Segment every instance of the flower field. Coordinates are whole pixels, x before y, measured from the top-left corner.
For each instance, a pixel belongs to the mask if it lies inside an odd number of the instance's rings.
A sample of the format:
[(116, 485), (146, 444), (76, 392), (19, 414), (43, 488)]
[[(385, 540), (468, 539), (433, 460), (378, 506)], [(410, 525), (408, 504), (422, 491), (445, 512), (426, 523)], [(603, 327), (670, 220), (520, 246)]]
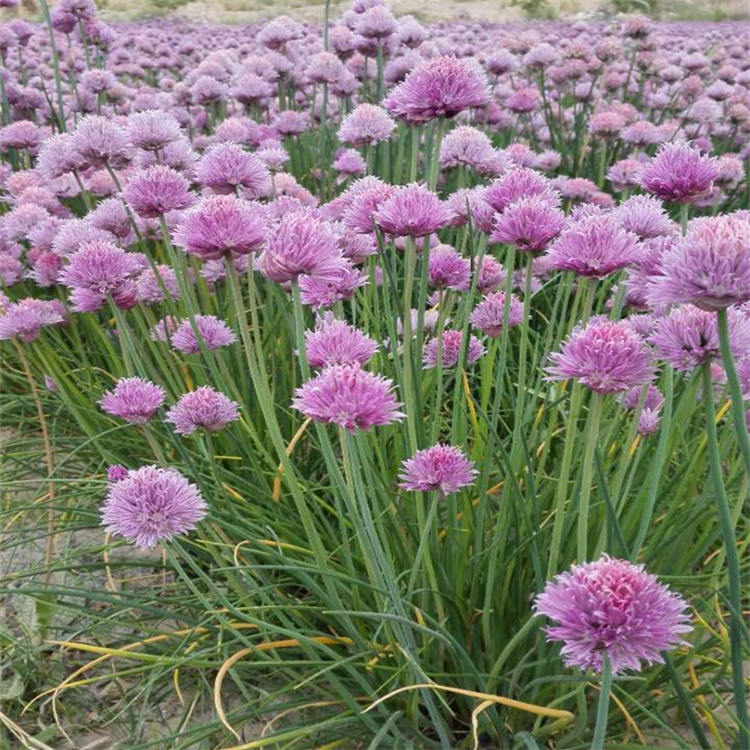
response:
[(0, 747), (147, 750), (294, 750), (750, 748), (747, 690), (750, 450), (750, 39), (747, 23), (656, 23), (644, 17), (507, 25), (454, 21), (425, 26), (411, 16), (395, 17), (381, 0), (356, 0), (344, 14), (309, 26), (284, 16), (252, 26), (193, 25), (171, 18), (106, 25), (90, 0), (62, 0), (33, 24), (15, 17), (15, 0), (0, 0), (6, 17), (0, 28), (0, 355), (1, 359)]

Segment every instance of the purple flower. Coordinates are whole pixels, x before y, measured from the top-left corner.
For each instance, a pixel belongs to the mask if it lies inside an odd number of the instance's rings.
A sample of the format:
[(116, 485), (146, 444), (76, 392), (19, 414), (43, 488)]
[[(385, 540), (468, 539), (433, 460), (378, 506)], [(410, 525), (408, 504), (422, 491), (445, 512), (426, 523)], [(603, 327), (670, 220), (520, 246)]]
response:
[[(457, 365), (464, 343), (463, 331), (450, 329), (442, 332), (442, 339), (432, 338), (424, 344), (423, 359), (424, 369), (429, 369), (437, 366), (439, 357), (439, 350), (442, 349), (442, 368), (452, 368)], [(466, 356), (466, 365), (474, 364), (485, 352), (485, 349), (481, 342), (475, 337), (470, 334)]]
[(329, 274), (323, 275), (302, 275), (298, 277), (301, 303), (311, 306), (315, 310), (332, 306), (337, 302), (351, 298), (357, 289), (369, 283), (368, 275), (353, 266), (349, 260), (342, 259), (340, 265)]
[(301, 274), (320, 276), (334, 282), (338, 279), (338, 274), (343, 263), (337, 235), (333, 227), (309, 214), (294, 214), (287, 217), (269, 231), (265, 249), (258, 261), (258, 268), (266, 277), (281, 284), (294, 280)]
[(36, 163), (37, 170), (50, 179), (56, 179), (73, 172), (82, 170), (87, 164), (84, 158), (75, 148), (71, 134), (61, 133), (49, 137), (41, 145)]
[(453, 214), (449, 207), (439, 199), (435, 193), (420, 185), (413, 183), (396, 189), (390, 197), (381, 204), (374, 216), (376, 222), (384, 232), (396, 236), (423, 237), (439, 230), (451, 221)]
[(234, 143), (228, 142), (215, 145), (201, 159), (196, 170), (196, 179), (202, 185), (220, 194), (231, 194), (243, 189), (245, 197), (253, 199), (266, 195), (271, 187), (270, 175), (267, 167), (258, 157)]
[[(212, 315), (196, 315), (193, 321), (206, 348), (210, 350), (214, 350), (224, 346), (228, 346), (236, 341), (236, 336), (225, 322)], [(171, 343), (174, 348), (186, 354), (197, 353), (201, 351), (201, 343), (195, 333), (190, 319), (182, 321), (171, 335)]]
[(74, 154), (89, 166), (100, 167), (107, 165), (117, 168), (127, 163), (130, 159), (130, 145), (126, 133), (115, 123), (104, 117), (96, 115), (89, 115), (80, 120), (70, 139), (70, 145)]
[(318, 318), (315, 329), (306, 331), (305, 336), (305, 346), (309, 364), (316, 368), (323, 368), (332, 365), (365, 365), (374, 355), (377, 351), (378, 347), (377, 343), (364, 333), (358, 329), (341, 320), (337, 320), (332, 313), (327, 313), (322, 317)]
[(640, 185), (646, 190), (665, 201), (680, 203), (691, 203), (710, 190), (719, 174), (716, 158), (705, 156), (696, 148), (684, 142), (664, 143), (655, 157), (643, 167), (639, 174)]
[(485, 74), (477, 63), (470, 59), (460, 59), (450, 56), (431, 58), (419, 64), (407, 75), (404, 81), (393, 88), (384, 101), (384, 105), (394, 116), (411, 124), (418, 124), (439, 117), (452, 117), (471, 107), (481, 107), (489, 102), (490, 94)]
[(428, 269), (428, 280), (431, 287), (439, 289), (449, 289), (461, 291), (467, 291), (470, 285), (471, 267), (470, 260), (462, 257), (451, 246), (445, 245), (440, 245), (430, 250)]
[(495, 212), (502, 212), (510, 205), (523, 198), (530, 198), (535, 196), (546, 201), (552, 206), (557, 207), (560, 202), (560, 194), (552, 188), (550, 181), (543, 175), (530, 168), (516, 168), (507, 172), (501, 177), (490, 184), (484, 192), (484, 200)]
[(459, 491), (464, 487), (472, 485), (475, 477), (479, 472), (474, 468), (474, 463), (468, 459), (459, 447), (438, 444), (420, 451), (402, 463), (399, 487), (410, 491), (423, 492), (437, 491), (442, 498)]
[(668, 216), (661, 202), (653, 196), (641, 195), (636, 195), (620, 204), (613, 212), (613, 216), (625, 230), (636, 235), (643, 240), (674, 234), (676, 230), (676, 225)]
[(115, 464), (107, 467), (107, 480), (111, 483), (115, 483), (123, 480), (127, 478), (129, 471), (123, 466), (119, 464)]
[(462, 166), (474, 169), (483, 174), (498, 174), (504, 171), (508, 165), (508, 160), (495, 150), (488, 136), (475, 128), (468, 126), (459, 126), (452, 130), (443, 137), (440, 149), (440, 166), (445, 169)]
[(116, 293), (127, 279), (142, 269), (142, 260), (138, 255), (126, 252), (112, 243), (104, 241), (94, 241), (83, 244), (79, 250), (70, 256), (68, 265), (64, 267), (60, 275), (61, 282), (75, 290), (84, 289), (103, 296)]
[(111, 483), (102, 511), (102, 522), (108, 533), (124, 537), (127, 541), (141, 548), (152, 548), (161, 540), (169, 540), (178, 535), (184, 534), (195, 528), (197, 523), (205, 517), (207, 507), (197, 487), (175, 470), (146, 465), (138, 470), (130, 471), (125, 478)]
[(86, 220), (95, 228), (109, 233), (115, 237), (122, 240), (129, 238), (133, 230), (130, 218), (123, 202), (118, 198), (108, 198), (97, 205), (95, 209), (86, 215)]
[(368, 431), (374, 426), (385, 425), (404, 417), (393, 391), (393, 382), (389, 379), (363, 370), (356, 366), (334, 365), (327, 368), (297, 389), (292, 407), (318, 422), (337, 424), (352, 433), (357, 429)]
[(575, 566), (555, 578), (535, 600), (535, 613), (549, 617), (557, 624), (546, 631), (549, 640), (563, 642), (562, 655), (567, 665), (602, 672), (604, 654), (608, 654), (614, 674), (629, 669), (641, 671), (643, 664), (663, 663), (661, 652), (673, 649), (682, 642), (681, 635), (690, 631), (686, 602), (639, 566), (604, 555), (600, 560)]
[[(475, 308), (470, 317), (471, 324), (482, 331), (486, 335), (492, 338), (501, 336), (505, 312), (505, 292), (496, 292), (485, 297)], [(509, 328), (523, 323), (523, 303), (511, 294), (508, 323)]]
[(388, 140), (391, 136), (396, 126), (393, 120), (383, 108), (372, 104), (361, 103), (353, 111), (344, 117), (338, 132), (339, 140), (352, 146), (359, 147)]
[(208, 386), (203, 386), (182, 396), (176, 404), (170, 408), (165, 417), (165, 421), (173, 424), (175, 432), (182, 435), (189, 435), (201, 428), (211, 432), (219, 430), (228, 424), (239, 419), (239, 405), (223, 394)]
[[(721, 356), (718, 332), (718, 323), (716, 314), (698, 308), (692, 305), (686, 305), (675, 308), (666, 316), (656, 322), (655, 329), (650, 338), (659, 357), (667, 362), (676, 370), (688, 371)], [(729, 308), (728, 313), (728, 322), (730, 346), (736, 359), (750, 354), (750, 319), (737, 310)]]
[(133, 424), (143, 424), (149, 422), (154, 416), (165, 400), (166, 394), (162, 388), (147, 380), (136, 377), (119, 379), (115, 386), (114, 390), (105, 392), (99, 403), (103, 411)]
[(553, 239), (559, 234), (565, 223), (565, 215), (541, 195), (527, 198), (522, 198), (512, 203), (497, 217), (494, 230), (489, 241), (516, 246), (520, 250), (528, 252), (538, 252), (544, 250)]
[(49, 325), (58, 325), (65, 322), (64, 311), (60, 303), (56, 301), (28, 298), (15, 303), (3, 304), (3, 309), (0, 313), (0, 340), (6, 340), (18, 337), (22, 342), (31, 342), (37, 338), (42, 328)]
[(131, 175), (123, 191), (123, 197), (133, 211), (138, 215), (144, 218), (156, 218), (161, 217), (170, 212), (187, 208), (195, 201), (189, 190), (189, 183), (183, 175), (169, 167), (157, 165), (136, 172)]
[(166, 298), (165, 289), (169, 297), (176, 300), (180, 298), (180, 293), (175, 271), (167, 265), (158, 265), (155, 271), (150, 268), (144, 270), (135, 280), (136, 290), (138, 301), (147, 304), (152, 304), (160, 302)]
[(204, 197), (193, 207), (184, 213), (174, 239), (176, 244), (183, 247), (186, 252), (204, 259), (216, 259), (230, 255), (242, 255), (260, 250), (264, 242), (268, 224), (268, 212), (264, 205), (258, 203), (244, 201), (230, 195)]
[(451, 194), (447, 202), (454, 215), (451, 223), (452, 227), (461, 227), (470, 221), (473, 227), (486, 234), (490, 234), (494, 228), (495, 212), (486, 200), (487, 188), (481, 186), (471, 189), (461, 189)]
[(614, 218), (608, 215), (590, 215), (569, 224), (549, 249), (546, 256), (552, 268), (559, 270), (569, 270), (585, 277), (601, 279), (632, 263), (637, 260), (640, 250), (637, 236), (625, 231)]
[(750, 222), (738, 216), (726, 215), (692, 221), (686, 236), (661, 256), (659, 274), (651, 277), (646, 296), (654, 306), (676, 303), (691, 303), (705, 310), (714, 311), (750, 300)]
[(178, 122), (172, 117), (159, 110), (147, 110), (130, 114), (127, 123), (127, 130), (131, 143), (137, 147), (149, 151), (157, 151), (180, 139), (182, 135), (182, 131)]
[(577, 327), (563, 344), (561, 352), (550, 354), (551, 365), (546, 369), (550, 380), (565, 380), (573, 378), (597, 393), (619, 393), (650, 382), (655, 374), (651, 350), (626, 322), (610, 322), (605, 318), (595, 318), (585, 328)]
[(387, 201), (394, 193), (396, 188), (375, 177), (366, 177), (353, 183), (341, 197), (348, 205), (344, 213), (343, 222), (346, 227), (356, 232), (370, 235), (374, 230), (374, 215), (381, 205)]

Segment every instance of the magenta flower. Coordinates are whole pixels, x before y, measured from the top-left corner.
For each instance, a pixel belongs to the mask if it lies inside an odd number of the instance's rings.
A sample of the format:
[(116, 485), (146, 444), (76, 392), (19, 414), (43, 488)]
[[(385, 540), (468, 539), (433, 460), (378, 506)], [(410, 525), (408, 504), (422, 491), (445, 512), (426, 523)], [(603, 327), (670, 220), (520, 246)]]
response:
[(361, 103), (353, 111), (344, 117), (338, 132), (339, 140), (352, 146), (359, 147), (388, 140), (395, 129), (396, 124), (386, 111), (380, 107), (372, 104)]
[(8, 340), (16, 337), (24, 342), (30, 342), (35, 340), (43, 327), (50, 325), (58, 325), (65, 322), (64, 309), (58, 301), (46, 300), (39, 300), (32, 298), (28, 298), (15, 303), (3, 303), (0, 313), (0, 340)]
[(270, 230), (267, 237), (265, 250), (258, 260), (258, 269), (268, 278), (279, 283), (283, 283), (295, 280), (301, 274), (320, 276), (333, 282), (337, 281), (343, 260), (339, 246), (337, 233), (331, 225), (316, 218), (310, 214), (301, 213), (290, 215)]
[[(501, 336), (505, 312), (505, 292), (496, 292), (485, 297), (475, 308), (470, 317), (471, 324), (482, 331), (486, 335), (492, 338)], [(509, 328), (523, 323), (523, 303), (511, 294), (508, 323)]]
[(188, 180), (180, 173), (169, 167), (157, 165), (136, 172), (130, 176), (127, 184), (123, 190), (123, 197), (134, 213), (143, 218), (156, 218), (161, 217), (170, 212), (187, 208), (194, 202), (194, 196), (190, 193)]
[(126, 477), (110, 483), (107, 496), (102, 511), (102, 524), (110, 534), (121, 536), (141, 548), (153, 548), (161, 540), (168, 540), (191, 531), (206, 515), (207, 507), (197, 487), (175, 470), (151, 466), (128, 472)]
[(356, 365), (365, 366), (378, 350), (378, 344), (360, 330), (341, 320), (337, 320), (332, 313), (327, 313), (322, 317), (318, 318), (315, 329), (306, 331), (305, 336), (305, 346), (309, 364), (315, 368), (323, 368), (333, 365)]
[[(657, 355), (678, 371), (689, 371), (705, 363), (721, 357), (717, 317), (714, 313), (703, 310), (691, 305), (676, 307), (666, 316), (657, 320), (654, 331), (649, 339), (656, 349)], [(750, 354), (750, 318), (735, 309), (729, 308), (728, 313), (728, 323), (730, 344), (734, 357), (739, 359)]]
[(50, 179), (56, 179), (76, 171), (81, 171), (86, 165), (85, 159), (74, 147), (74, 142), (71, 135), (66, 133), (61, 133), (49, 137), (42, 143), (37, 157), (36, 166), (37, 170)]
[[(457, 365), (464, 343), (462, 331), (450, 329), (442, 332), (442, 368), (452, 368)], [(424, 344), (423, 359), (424, 369), (430, 369), (437, 366), (438, 362), (440, 346), (440, 339), (432, 338)], [(466, 365), (474, 364), (485, 352), (485, 349), (481, 342), (475, 337), (470, 334), (466, 356)]]
[(551, 366), (547, 367), (548, 380), (565, 380), (573, 378), (597, 393), (620, 393), (636, 386), (649, 383), (655, 375), (655, 369), (652, 364), (652, 351), (626, 322), (612, 322), (604, 318), (595, 318), (585, 328), (577, 327), (563, 344), (561, 352), (550, 354)]
[(370, 235), (374, 230), (374, 215), (381, 205), (385, 203), (394, 193), (396, 188), (375, 177), (365, 177), (352, 184), (348, 190), (341, 196), (348, 205), (344, 212), (343, 222), (346, 227), (356, 232)]
[(692, 221), (686, 236), (661, 256), (659, 275), (651, 276), (647, 297), (653, 306), (676, 303), (691, 303), (705, 310), (714, 311), (750, 300), (750, 223), (745, 219), (731, 214)]
[(504, 171), (508, 166), (508, 160), (495, 150), (488, 136), (475, 128), (468, 126), (459, 126), (452, 130), (443, 137), (440, 149), (440, 166), (445, 169), (462, 166), (474, 169), (483, 174), (498, 174)]
[(719, 174), (719, 169), (715, 158), (703, 155), (698, 149), (684, 142), (664, 143), (655, 157), (643, 167), (639, 174), (640, 185), (646, 190), (662, 200), (679, 203), (692, 203), (710, 190)]
[[(225, 322), (212, 315), (196, 315), (193, 321), (200, 334), (200, 338), (207, 349), (214, 350), (224, 346), (228, 346), (236, 341), (236, 336)], [(179, 324), (171, 335), (171, 343), (174, 348), (186, 354), (197, 353), (201, 351), (201, 343), (196, 335), (191, 320), (188, 319)]]
[(123, 480), (127, 478), (129, 471), (123, 466), (119, 464), (115, 464), (107, 467), (106, 474), (107, 472), (107, 481), (111, 483), (115, 483)]
[(461, 257), (450, 245), (440, 245), (430, 250), (428, 269), (428, 280), (431, 287), (439, 289), (450, 289), (460, 291), (465, 291), (469, 289), (471, 273), (471, 264), (469, 259)]
[(129, 115), (127, 123), (127, 132), (131, 143), (137, 147), (149, 151), (158, 151), (183, 137), (179, 123), (172, 117), (159, 110), (144, 110), (146, 111), (135, 112)]
[(194, 206), (184, 213), (174, 238), (176, 244), (183, 247), (185, 251), (203, 259), (217, 259), (225, 256), (242, 255), (260, 250), (263, 244), (268, 226), (268, 212), (265, 206), (259, 203), (243, 201), (231, 195), (220, 195), (203, 198)]
[(505, 268), (495, 257), (486, 254), (482, 259), (481, 265), (479, 269), (477, 283), (477, 291), (487, 294), (496, 291), (501, 285), (506, 278), (506, 273)]
[(356, 366), (334, 365), (327, 368), (297, 389), (292, 407), (318, 422), (336, 424), (352, 433), (357, 429), (368, 431), (374, 426), (382, 426), (401, 419), (405, 416), (399, 409), (401, 405), (395, 398), (392, 380), (363, 370)]
[(301, 302), (315, 310), (330, 307), (337, 302), (350, 299), (357, 289), (369, 284), (369, 278), (367, 274), (354, 267), (349, 260), (342, 258), (340, 265), (329, 274), (321, 275), (302, 275), (298, 277)]
[(266, 195), (271, 187), (270, 175), (267, 166), (256, 156), (235, 143), (228, 142), (215, 145), (205, 154), (197, 165), (196, 178), (200, 184), (220, 194), (232, 194), (242, 189), (246, 198), (254, 199)]
[(390, 197), (381, 204), (374, 216), (375, 221), (384, 232), (396, 236), (423, 237), (439, 230), (451, 221), (453, 214), (449, 207), (437, 197), (435, 193), (420, 185), (413, 183), (396, 189)]
[(471, 107), (481, 107), (489, 102), (490, 93), (485, 74), (476, 62), (470, 59), (459, 59), (455, 57), (446, 56), (429, 59), (416, 66), (406, 77), (404, 81), (393, 88), (384, 101), (384, 105), (394, 116), (411, 124), (418, 124), (439, 117), (452, 117)]
[(671, 235), (676, 232), (676, 225), (669, 217), (660, 201), (653, 196), (641, 195), (636, 195), (623, 202), (613, 211), (613, 215), (620, 224), (623, 229), (636, 235), (642, 240)]
[(142, 269), (142, 259), (134, 253), (128, 253), (110, 242), (102, 241), (93, 241), (83, 244), (79, 250), (70, 256), (68, 265), (64, 267), (60, 274), (60, 281), (73, 289), (84, 289), (103, 296), (116, 293), (131, 276)]
[(89, 166), (100, 167), (107, 165), (117, 168), (127, 164), (130, 159), (130, 152), (131, 148), (126, 132), (115, 123), (104, 117), (96, 115), (89, 115), (80, 120), (70, 139), (70, 146), (75, 156)]
[(560, 194), (552, 188), (550, 181), (543, 175), (530, 168), (516, 168), (507, 172), (501, 177), (491, 183), (484, 192), (484, 200), (495, 212), (503, 212), (510, 205), (523, 198), (537, 197), (548, 202), (552, 206), (557, 207), (560, 202)]
[(189, 435), (201, 428), (211, 432), (220, 430), (230, 423), (239, 419), (239, 405), (223, 394), (208, 386), (202, 386), (183, 395), (177, 403), (170, 408), (165, 417), (165, 421), (173, 424), (176, 434)]
[(176, 300), (180, 298), (179, 286), (174, 269), (166, 265), (158, 265), (155, 271), (150, 268), (145, 269), (135, 280), (136, 291), (139, 303), (152, 304), (163, 301), (167, 296)]
[(516, 246), (520, 251), (537, 252), (544, 250), (553, 239), (559, 234), (565, 223), (565, 215), (541, 195), (527, 198), (522, 198), (510, 204), (496, 219), (494, 230), (489, 241)]
[(464, 487), (472, 485), (475, 477), (479, 472), (474, 468), (474, 464), (459, 447), (437, 444), (427, 449), (421, 450), (402, 463), (399, 486), (406, 490), (420, 492), (437, 491), (442, 498), (459, 491)]
[(162, 405), (166, 397), (164, 389), (147, 380), (137, 377), (131, 377), (118, 380), (113, 390), (105, 392), (99, 403), (104, 412), (133, 424), (144, 424), (151, 420)]
[(640, 253), (640, 249), (637, 236), (625, 231), (612, 216), (603, 214), (586, 216), (569, 224), (548, 250), (546, 257), (551, 267), (558, 270), (568, 270), (585, 277), (601, 279), (636, 261)]
[(604, 555), (600, 560), (575, 566), (555, 578), (535, 600), (535, 613), (549, 617), (556, 624), (546, 630), (549, 641), (563, 642), (562, 655), (567, 665), (602, 672), (603, 654), (607, 654), (615, 674), (627, 669), (640, 671), (644, 664), (663, 663), (661, 652), (673, 649), (682, 642), (681, 635), (692, 630), (688, 624), (687, 603), (639, 566)]

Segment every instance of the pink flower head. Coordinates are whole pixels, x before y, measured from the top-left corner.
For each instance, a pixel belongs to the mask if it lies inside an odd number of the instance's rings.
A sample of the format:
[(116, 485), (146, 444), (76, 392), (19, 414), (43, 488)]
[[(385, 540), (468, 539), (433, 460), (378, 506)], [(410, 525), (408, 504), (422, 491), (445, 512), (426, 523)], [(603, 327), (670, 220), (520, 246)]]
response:
[(686, 236), (663, 254), (658, 275), (651, 277), (647, 295), (652, 305), (663, 305), (675, 303), (691, 303), (703, 309), (713, 311), (729, 307), (750, 300), (750, 221), (731, 214), (703, 219), (691, 223)]
[(486, 254), (482, 259), (481, 265), (478, 273), (477, 286), (477, 290), (482, 293), (488, 293), (493, 292), (498, 289), (505, 279), (507, 275), (504, 266), (494, 257)]
[(57, 179), (72, 172), (82, 170), (86, 165), (84, 158), (74, 147), (74, 142), (71, 135), (66, 133), (61, 133), (49, 137), (42, 143), (37, 157), (36, 166), (37, 170), (50, 179)]
[(348, 205), (344, 212), (343, 221), (344, 225), (353, 231), (365, 234), (371, 234), (374, 230), (374, 213), (393, 195), (396, 188), (375, 177), (366, 177), (353, 183), (347, 191), (341, 196)]
[(74, 289), (85, 289), (101, 295), (114, 294), (133, 275), (142, 269), (142, 259), (134, 253), (128, 253), (112, 243), (104, 241), (92, 241), (83, 244), (79, 250), (70, 256), (68, 265), (64, 267), (60, 275), (60, 282)]
[(381, 204), (374, 217), (376, 222), (384, 232), (396, 236), (423, 237), (439, 230), (451, 221), (453, 214), (449, 207), (439, 199), (435, 193), (420, 185), (413, 183), (396, 189), (390, 197)]
[(446, 56), (429, 59), (416, 66), (406, 77), (404, 81), (393, 88), (384, 101), (384, 105), (394, 116), (411, 124), (418, 124), (439, 117), (452, 117), (471, 107), (480, 107), (488, 103), (490, 96), (485, 74), (473, 60)]
[(166, 166), (156, 165), (136, 172), (131, 175), (123, 191), (123, 197), (133, 211), (143, 218), (158, 218), (170, 212), (188, 208), (195, 200), (189, 189), (189, 183), (183, 175), (171, 168)]
[(393, 391), (393, 384), (391, 380), (361, 369), (357, 366), (334, 365), (327, 368), (297, 389), (292, 407), (318, 422), (337, 424), (352, 433), (357, 429), (368, 431), (374, 426), (385, 425), (404, 417)]
[(154, 269), (148, 268), (140, 273), (135, 282), (138, 301), (147, 304), (162, 302), (167, 296), (176, 300), (180, 298), (180, 292), (175, 270), (169, 266), (161, 264)]
[(227, 256), (243, 255), (260, 250), (264, 242), (268, 224), (268, 210), (260, 203), (244, 201), (230, 195), (207, 196), (182, 215), (181, 221), (174, 238), (176, 244), (184, 248), (185, 252), (203, 259), (217, 259)]
[(473, 464), (459, 447), (437, 444), (429, 448), (416, 452), (413, 456), (402, 463), (399, 486), (407, 491), (426, 492), (437, 491), (442, 498), (459, 491), (464, 487), (472, 485), (478, 472)]
[(642, 240), (674, 234), (676, 227), (674, 223), (669, 217), (660, 201), (656, 197), (645, 195), (636, 195), (623, 202), (613, 211), (613, 215), (625, 230), (636, 235)]
[(493, 230), (495, 218), (495, 212), (486, 200), (487, 188), (481, 186), (471, 189), (461, 189), (451, 194), (446, 203), (453, 213), (452, 227), (462, 227), (470, 220), (474, 228), (486, 234), (490, 234)]
[(396, 126), (395, 122), (383, 108), (372, 104), (361, 103), (353, 111), (344, 117), (338, 132), (339, 140), (352, 146), (359, 147), (389, 140)]
[(692, 203), (709, 191), (719, 174), (719, 169), (715, 158), (703, 155), (699, 150), (684, 142), (664, 143), (655, 157), (643, 167), (639, 174), (640, 185), (646, 190), (662, 200), (679, 203)]
[(201, 428), (211, 432), (220, 430), (230, 423), (239, 419), (239, 405), (223, 394), (208, 386), (202, 386), (183, 395), (177, 403), (169, 409), (164, 420), (172, 424), (177, 434), (188, 435)]
[[(505, 315), (505, 292), (496, 292), (485, 297), (475, 308), (470, 317), (470, 323), (492, 339), (501, 336)], [(523, 322), (523, 303), (511, 294), (508, 322), (509, 327), (517, 326)]]
[[(440, 353), (442, 349), (442, 368), (454, 368), (458, 363), (464, 344), (463, 332), (459, 330), (449, 329), (442, 332), (442, 339), (432, 338), (424, 344), (423, 359), (424, 370), (437, 367)], [(485, 352), (485, 349), (481, 342), (474, 336), (470, 334), (466, 354), (466, 365), (474, 364)]]
[(364, 333), (358, 329), (341, 320), (336, 319), (332, 313), (327, 313), (322, 317), (318, 318), (315, 329), (306, 331), (305, 336), (305, 346), (309, 364), (316, 368), (323, 368), (332, 365), (355, 365), (364, 366), (374, 355), (378, 348), (377, 343)]
[(171, 335), (171, 343), (174, 348), (186, 354), (197, 353), (201, 351), (201, 342), (193, 329), (193, 322), (200, 335), (200, 338), (207, 349), (213, 350), (230, 345), (236, 341), (236, 336), (228, 325), (223, 321), (212, 315), (196, 315), (192, 324), (190, 319), (183, 320)]
[(582, 276), (601, 279), (636, 261), (639, 255), (640, 250), (637, 236), (625, 231), (613, 217), (606, 215), (590, 215), (573, 222), (566, 228), (548, 250), (547, 257), (551, 267), (560, 270), (570, 270)]
[(494, 230), (489, 241), (516, 246), (520, 250), (528, 252), (538, 252), (544, 250), (553, 239), (559, 234), (565, 223), (565, 217), (563, 213), (542, 196), (536, 196), (519, 199), (508, 206), (496, 219)]
[(220, 194), (230, 194), (243, 189), (246, 198), (254, 199), (266, 195), (271, 187), (270, 175), (267, 166), (256, 156), (243, 149), (239, 144), (226, 142), (215, 145), (205, 154), (197, 165), (196, 178), (200, 184)]
[(172, 117), (159, 110), (146, 110), (128, 115), (127, 130), (131, 143), (137, 147), (149, 151), (157, 151), (182, 138), (182, 133), (179, 123)]
[(471, 264), (469, 259), (461, 257), (450, 245), (440, 245), (430, 250), (428, 269), (428, 280), (431, 287), (439, 289), (450, 289), (460, 291), (465, 291), (469, 289), (471, 273)]
[(484, 200), (495, 212), (502, 212), (511, 204), (522, 198), (528, 198), (536, 196), (554, 206), (558, 206), (560, 202), (559, 193), (553, 189), (548, 179), (540, 173), (528, 168), (517, 168), (508, 171), (503, 176), (491, 183), (484, 193)]
[(31, 342), (37, 338), (42, 328), (49, 325), (58, 325), (65, 322), (64, 309), (58, 301), (28, 298), (15, 303), (3, 303), (0, 313), (0, 340), (8, 340), (16, 337), (24, 342)]
[(121, 240), (128, 239), (133, 231), (131, 221), (124, 203), (118, 198), (109, 198), (99, 203), (93, 210), (86, 215), (86, 220), (95, 228), (108, 233)]
[(207, 508), (198, 488), (175, 470), (151, 466), (147, 466), (131, 471), (119, 481), (111, 482), (102, 511), (102, 522), (108, 533), (124, 537), (129, 542), (141, 548), (153, 548), (161, 540), (169, 540), (176, 536), (186, 533), (195, 528), (197, 523), (205, 517)]
[(548, 640), (563, 642), (562, 655), (567, 665), (601, 672), (604, 652), (609, 657), (613, 672), (619, 673), (626, 669), (641, 671), (643, 664), (663, 663), (662, 652), (673, 649), (681, 643), (681, 635), (690, 631), (686, 602), (638, 565), (604, 556), (595, 562), (583, 563), (556, 577), (536, 599), (534, 609), (537, 614), (545, 615), (557, 624), (547, 629)]
[(590, 389), (598, 393), (620, 393), (634, 387), (651, 382), (655, 374), (655, 369), (652, 364), (652, 351), (625, 321), (613, 322), (603, 318), (594, 318), (585, 328), (577, 327), (563, 344), (561, 352), (550, 354), (551, 365), (546, 369), (550, 380), (566, 380), (573, 377)]
[(104, 117), (97, 115), (88, 115), (79, 122), (69, 141), (73, 153), (86, 164), (93, 167), (100, 167), (107, 165), (117, 168), (126, 164), (130, 159), (130, 152), (131, 148), (127, 135), (124, 130), (115, 123)]
[(447, 133), (443, 138), (440, 149), (440, 166), (445, 169), (462, 166), (474, 169), (483, 174), (496, 174), (502, 172), (507, 166), (507, 161), (500, 157), (486, 134), (471, 126), (459, 126)]
[(258, 261), (258, 269), (268, 278), (279, 283), (292, 281), (302, 274), (319, 276), (335, 282), (343, 262), (336, 231), (330, 224), (305, 213), (288, 215), (284, 220), (269, 231), (265, 249)]
[(349, 299), (353, 296), (357, 289), (368, 284), (369, 280), (367, 274), (354, 267), (349, 260), (342, 258), (341, 262), (330, 274), (320, 275), (301, 275), (298, 279), (301, 303), (311, 306), (315, 310), (332, 306), (337, 302)]
[[(720, 349), (717, 317), (714, 313), (702, 310), (692, 305), (685, 305), (672, 309), (668, 315), (658, 320), (650, 340), (654, 345), (658, 356), (678, 371), (689, 371), (707, 362), (720, 358)], [(728, 322), (730, 346), (736, 359), (750, 354), (750, 319), (737, 310), (730, 308), (728, 312)]]
[(367, 39), (376, 39), (383, 40), (391, 36), (396, 30), (396, 20), (389, 9), (384, 5), (374, 5), (360, 14), (357, 20), (355, 30), (357, 34)]
[(99, 403), (103, 411), (132, 424), (144, 424), (151, 420), (162, 405), (166, 397), (166, 393), (162, 388), (147, 380), (137, 377), (131, 377), (118, 380), (113, 390), (105, 392)]
[(644, 165), (640, 161), (633, 159), (623, 159), (612, 165), (607, 173), (607, 178), (612, 184), (614, 190), (620, 191), (639, 186), (639, 175)]
[(115, 483), (123, 480), (127, 478), (129, 471), (123, 466), (119, 464), (115, 464), (107, 467), (106, 474), (107, 472), (107, 481), (111, 483)]

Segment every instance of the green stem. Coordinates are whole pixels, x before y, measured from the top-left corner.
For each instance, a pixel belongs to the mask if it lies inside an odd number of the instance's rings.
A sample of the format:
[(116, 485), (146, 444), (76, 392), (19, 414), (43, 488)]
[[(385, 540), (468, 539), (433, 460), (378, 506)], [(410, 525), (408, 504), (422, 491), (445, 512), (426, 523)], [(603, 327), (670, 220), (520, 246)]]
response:
[(610, 658), (605, 650), (602, 655), (602, 673), (601, 690), (598, 702), (594, 734), (591, 746), (591, 750), (603, 750), (605, 739), (608, 720), (609, 707), (612, 684), (612, 668)]
[(702, 366), (703, 382), (703, 394), (706, 413), (706, 425), (710, 471), (713, 480), (719, 523), (723, 537), (728, 571), (729, 602), (732, 609), (730, 613), (730, 641), (733, 689), (738, 723), (738, 748), (750, 747), (750, 726), (743, 671), (743, 633), (745, 626), (742, 610), (742, 588), (739, 558), (729, 502), (723, 480), (718, 437), (716, 427), (716, 419), (711, 365), (708, 361)]
[(588, 551), (588, 518), (590, 502), (592, 481), (594, 452), (597, 444), (604, 399), (603, 394), (594, 392), (592, 396), (591, 407), (588, 420), (586, 443), (582, 471), (582, 480), (577, 529), (577, 560), (580, 565), (586, 560)]

